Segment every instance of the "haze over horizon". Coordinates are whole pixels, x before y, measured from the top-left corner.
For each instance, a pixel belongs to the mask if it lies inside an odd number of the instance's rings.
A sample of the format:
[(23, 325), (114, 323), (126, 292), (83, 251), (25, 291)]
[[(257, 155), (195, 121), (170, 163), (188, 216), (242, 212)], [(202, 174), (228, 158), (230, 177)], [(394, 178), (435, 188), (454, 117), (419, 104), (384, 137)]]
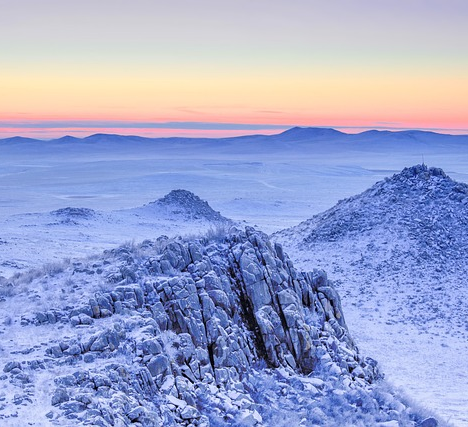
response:
[[(320, 126), (295, 126), (284, 128), (280, 126), (273, 126), (270, 128), (264, 128), (259, 125), (246, 126), (246, 130), (241, 129), (243, 125), (232, 124), (225, 129), (221, 127), (225, 124), (205, 124), (201, 123), (199, 128), (194, 123), (194, 129), (166, 127), (144, 128), (142, 133), (138, 133), (139, 127), (133, 127), (117, 129), (123, 133), (115, 133), (116, 128), (108, 129), (112, 132), (101, 132), (100, 129), (84, 129), (83, 131), (66, 133), (59, 133), (47, 136), (44, 134), (37, 136), (31, 135), (27, 136), (19, 134), (4, 137), (0, 133), (0, 141), (11, 140), (18, 138), (45, 141), (51, 141), (70, 138), (82, 139), (86, 139), (103, 136), (102, 135), (121, 138), (146, 138), (150, 139), (167, 138), (185, 138), (189, 139), (206, 138), (213, 140), (227, 138), (239, 138), (262, 136), (279, 136), (295, 129), (308, 130), (312, 132), (317, 130), (332, 131), (337, 131), (336, 135), (340, 136), (357, 136), (366, 134), (368, 132), (389, 132), (392, 134), (419, 132), (423, 134), (433, 134), (441, 136), (453, 136), (468, 137), (468, 131), (464, 132), (459, 131), (451, 132), (445, 129), (441, 131), (437, 129), (417, 129), (405, 128), (401, 129), (385, 128), (345, 128), (345, 129)], [(212, 125), (214, 129), (210, 129), (202, 125)], [(133, 133), (125, 132), (131, 129)], [(61, 127), (58, 132), (62, 131)], [(303, 138), (304, 134), (300, 136)]]
[(139, 0), (130, 3), (122, 0), (83, 1), (79, 2), (21, 0), (16, 2), (0, 0), (0, 49), (0, 138), (18, 135), (46, 139), (67, 135), (84, 136), (96, 133), (135, 134), (145, 136), (232, 136), (250, 133), (277, 133), (293, 126), (321, 126), (353, 131), (372, 129), (411, 129), (432, 130), (444, 133), (468, 133), (468, 4), (461, 0), (414, 0), (403, 4), (390, 1), (321, 2), (249, 1), (226, 2), (177, 0), (170, 2)]

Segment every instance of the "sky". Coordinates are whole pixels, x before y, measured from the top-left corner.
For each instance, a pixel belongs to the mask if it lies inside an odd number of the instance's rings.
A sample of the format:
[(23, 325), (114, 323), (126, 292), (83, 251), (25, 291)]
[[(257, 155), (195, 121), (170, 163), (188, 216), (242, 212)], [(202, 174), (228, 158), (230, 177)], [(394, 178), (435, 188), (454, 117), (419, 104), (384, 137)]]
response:
[(468, 133), (468, 2), (463, 0), (191, 0), (0, 0), (0, 138), (19, 135), (48, 139), (67, 134), (81, 136), (102, 132), (154, 136), (224, 136), (255, 133), (276, 133), (292, 126), (325, 126), (353, 132), (369, 129), (427, 129), (450, 133)]

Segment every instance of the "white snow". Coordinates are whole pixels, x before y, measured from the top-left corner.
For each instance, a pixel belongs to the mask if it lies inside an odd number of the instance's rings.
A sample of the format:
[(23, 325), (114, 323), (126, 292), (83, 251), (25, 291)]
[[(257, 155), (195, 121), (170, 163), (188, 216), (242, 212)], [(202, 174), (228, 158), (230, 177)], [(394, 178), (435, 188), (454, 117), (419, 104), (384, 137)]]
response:
[[(423, 154), (426, 163), (442, 168), (455, 180), (468, 183), (468, 137), (453, 137), (422, 133), (403, 133), (370, 132), (359, 135), (294, 130), (279, 137), (252, 137), (218, 140), (187, 140), (179, 139), (157, 140), (127, 139), (100, 136), (81, 141), (0, 141), (0, 274), (7, 277), (35, 266), (68, 258), (87, 256), (132, 240), (154, 239), (160, 235), (195, 234), (213, 227), (211, 222), (198, 219), (183, 220), (172, 215), (152, 214), (136, 209), (162, 197), (174, 189), (185, 189), (193, 192), (225, 217), (255, 225), (269, 233), (293, 226), (331, 207), (341, 199), (360, 193), (378, 181), (408, 166), (420, 163)], [(325, 247), (314, 256), (298, 251), (290, 252), (291, 257), (305, 268), (322, 267), (339, 283), (346, 319), (362, 353), (370, 355), (380, 362), (388, 380), (403, 388), (406, 393), (448, 419), (455, 425), (467, 425), (468, 391), (468, 347), (466, 337), (443, 328), (424, 330), (410, 323), (392, 322), (396, 305), (391, 302), (397, 295), (385, 292), (386, 277), (375, 277), (359, 261), (359, 249), (338, 251), (333, 247)], [(64, 221), (50, 212), (71, 206), (96, 210), (93, 217)], [(468, 312), (466, 298), (448, 300), (447, 312)], [(362, 289), (346, 286), (359, 273)], [(407, 299), (416, 288), (412, 287), (399, 289)], [(400, 278), (410, 280), (413, 271), (402, 271)], [(418, 300), (418, 310), (424, 311), (428, 308)], [(359, 244), (364, 246), (372, 242), (364, 239)]]
[(314, 265), (327, 270), (339, 289), (347, 322), (361, 350), (379, 360), (390, 381), (404, 389), (408, 394), (436, 410), (447, 419), (462, 425), (468, 423), (465, 409), (468, 404), (468, 368), (465, 362), (468, 351), (468, 336), (466, 319), (468, 315), (466, 276), (468, 238), (466, 234), (466, 219), (468, 215), (468, 188), (441, 176), (426, 177), (423, 171), (421, 178), (394, 178), (378, 184), (364, 193), (340, 203), (332, 209), (292, 228), (279, 233), (276, 238), (285, 244), (285, 249), (304, 270)]

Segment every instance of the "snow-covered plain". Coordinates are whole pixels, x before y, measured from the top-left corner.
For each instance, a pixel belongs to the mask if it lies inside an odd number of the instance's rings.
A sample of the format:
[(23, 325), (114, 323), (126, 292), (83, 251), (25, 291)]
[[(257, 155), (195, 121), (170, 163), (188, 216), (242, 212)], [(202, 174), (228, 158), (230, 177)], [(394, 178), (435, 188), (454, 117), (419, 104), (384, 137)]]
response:
[[(86, 256), (132, 240), (156, 239), (159, 235), (195, 234), (212, 226), (211, 222), (199, 218), (183, 219), (173, 215), (152, 214), (147, 205), (176, 189), (187, 189), (205, 200), (225, 217), (253, 225), (268, 233), (293, 226), (335, 205), (339, 200), (362, 192), (378, 181), (412, 165), (423, 162), (442, 168), (455, 180), (468, 183), (468, 136), (446, 136), (421, 132), (367, 132), (355, 136), (324, 129), (293, 129), (277, 136), (255, 136), (220, 140), (198, 139), (176, 139), (148, 140), (140, 138), (98, 135), (82, 140), (70, 138), (46, 142), (13, 138), (0, 142), (0, 274), (7, 277), (32, 267), (66, 258)], [(382, 362), (388, 380), (402, 387), (411, 396), (448, 418), (455, 425), (467, 425), (468, 395), (466, 388), (466, 338), (440, 329), (439, 336), (423, 334), (409, 319), (407, 324), (392, 324), (393, 313), (382, 310), (375, 316), (361, 314), (376, 312), (375, 298), (365, 298), (366, 289), (356, 293), (344, 283), (349, 277), (338, 273), (336, 258), (344, 256), (330, 249), (332, 259), (322, 258), (320, 267), (328, 271), (331, 278), (339, 280), (345, 313), (352, 334), (363, 352)], [(68, 207), (94, 209), (90, 216), (57, 215), (56, 211)], [(316, 266), (307, 264), (312, 257), (298, 253), (290, 253), (308, 270)], [(466, 309), (466, 302), (454, 299), (454, 310)]]

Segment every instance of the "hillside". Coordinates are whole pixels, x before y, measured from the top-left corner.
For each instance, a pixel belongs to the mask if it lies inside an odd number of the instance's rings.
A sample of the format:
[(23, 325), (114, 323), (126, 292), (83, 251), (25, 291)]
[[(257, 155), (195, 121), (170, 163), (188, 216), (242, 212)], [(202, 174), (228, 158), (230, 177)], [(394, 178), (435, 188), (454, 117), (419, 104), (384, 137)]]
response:
[[(465, 278), (468, 271), (468, 185), (453, 181), (441, 169), (415, 166), (406, 169), (390, 178), (378, 183), (360, 195), (339, 202), (335, 207), (277, 235), (280, 240), (297, 242), (297, 248), (306, 248), (312, 253), (320, 247), (340, 246), (339, 255), (352, 257), (351, 262), (364, 271), (370, 268), (389, 280), (410, 268), (413, 272), (411, 287), (424, 286), (427, 291), (438, 293), (440, 298), (429, 301), (430, 307), (416, 313), (412, 308), (413, 304), (402, 296), (399, 300), (400, 307), (395, 311), (395, 320), (406, 321), (426, 327), (441, 327), (449, 322), (455, 333), (466, 338), (465, 313), (460, 310), (453, 314), (450, 307), (443, 304), (450, 296), (443, 285), (443, 277), (455, 273)], [(429, 283), (436, 285), (429, 289)], [(455, 289), (462, 287), (460, 283)], [(423, 295), (420, 302), (425, 301)]]
[(215, 240), (177, 241), (163, 237), (137, 245), (127, 245), (81, 261), (74, 260), (52, 269), (46, 267), (2, 283), (0, 307), (2, 344), (0, 362), (2, 368), (0, 418), (10, 426), (39, 425), (77, 426), (82, 425), (111, 426), (287, 426), (392, 426), (437, 425), (436, 421), (405, 401), (383, 383), (376, 362), (358, 351), (346, 326), (338, 295), (324, 273), (317, 270), (307, 273), (298, 272), (279, 244), (272, 245), (264, 234), (248, 228)]
[(157, 200), (135, 208), (105, 211), (81, 207), (63, 207), (50, 212), (41, 212), (12, 215), (3, 220), (0, 217), (0, 244), (2, 248), (0, 255), (0, 276), (8, 277), (33, 267), (37, 267), (47, 263), (61, 262), (64, 257), (86, 256), (91, 253), (112, 248), (125, 241), (142, 240), (146, 238), (155, 238), (161, 235), (171, 236), (195, 234), (230, 226), (233, 222), (212, 209), (208, 203), (188, 190), (174, 190)]
[[(404, 170), (376, 184), (361, 194), (341, 201), (334, 207), (298, 225), (275, 234), (273, 239), (283, 243), (294, 260), (302, 267), (311, 264), (328, 269), (342, 296), (345, 308), (358, 341), (376, 357), (382, 360), (390, 379), (407, 387), (416, 397), (425, 399), (440, 408), (448, 418), (456, 408), (465, 407), (468, 403), (462, 396), (468, 395), (468, 389), (464, 380), (468, 372), (464, 364), (459, 363), (460, 358), (467, 350), (468, 287), (466, 283), (468, 272), (468, 186), (453, 180), (440, 169), (419, 165)], [(396, 358), (388, 353), (389, 346), (396, 346), (401, 354)], [(406, 360), (410, 369), (402, 368), (401, 360)], [(427, 393), (429, 383), (437, 392)], [(428, 351), (433, 357), (427, 358)]]
[(152, 216), (163, 218), (170, 218), (175, 221), (191, 220), (208, 221), (215, 223), (230, 223), (231, 221), (223, 216), (218, 212), (212, 209), (209, 204), (190, 191), (180, 189), (172, 191), (163, 197), (159, 199), (133, 211), (140, 214), (145, 213)]

